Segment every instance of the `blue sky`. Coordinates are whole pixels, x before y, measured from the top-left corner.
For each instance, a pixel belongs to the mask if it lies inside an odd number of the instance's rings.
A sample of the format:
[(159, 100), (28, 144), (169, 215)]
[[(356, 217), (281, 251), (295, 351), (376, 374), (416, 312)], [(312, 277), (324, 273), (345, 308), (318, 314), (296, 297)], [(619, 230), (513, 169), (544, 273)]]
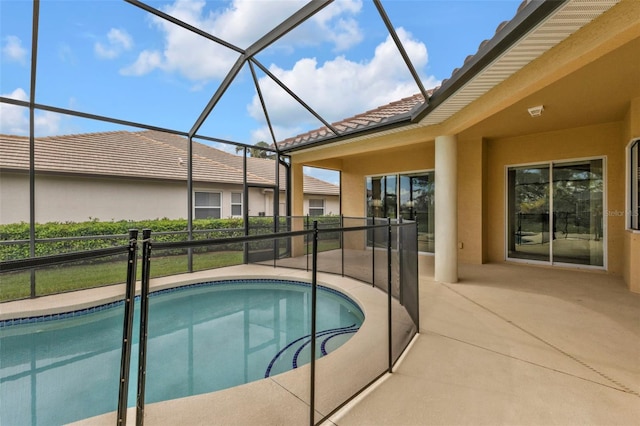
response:
[[(36, 98), (38, 103), (178, 130), (189, 131), (237, 57), (236, 53), (166, 22), (122, 1), (62, 1), (42, 0), (40, 10), (40, 36)], [(256, 57), (259, 61), (282, 80), (329, 122), (339, 120), (415, 93), (419, 91), (402, 62), (373, 4), (366, 0), (345, 0), (335, 2)], [(383, 0), (383, 4), (427, 89), (436, 86), (464, 62), (465, 57), (476, 52), (480, 42), (493, 36), (497, 26), (515, 15), (520, 0), (412, 0)], [(247, 47), (280, 21), (299, 9), (303, 3), (296, 1), (233, 0), (226, 1), (176, 0), (172, 1), (153, 1), (148, 4), (242, 48)], [(0, 35), (1, 57), (0, 92), (2, 96), (26, 100), (29, 96), (32, 3), (24, 0), (0, 0)], [(252, 144), (260, 140), (271, 141), (248, 68), (244, 68), (200, 130), (200, 134)], [(258, 69), (258, 76), (278, 140), (322, 126)], [(38, 111), (36, 117), (37, 135), (80, 133), (122, 129), (112, 124)], [(0, 103), (0, 133), (28, 134), (28, 115), (26, 109)]]

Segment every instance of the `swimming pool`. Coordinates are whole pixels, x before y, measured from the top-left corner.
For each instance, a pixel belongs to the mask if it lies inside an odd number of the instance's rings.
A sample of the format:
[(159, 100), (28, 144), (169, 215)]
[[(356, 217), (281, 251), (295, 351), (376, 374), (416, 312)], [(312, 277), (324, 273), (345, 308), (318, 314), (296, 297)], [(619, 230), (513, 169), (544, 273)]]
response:
[[(202, 283), (155, 292), (150, 295), (146, 398), (149, 403), (216, 391), (278, 374), (309, 362), (310, 358), (310, 335), (311, 287), (307, 283), (284, 280), (226, 280)], [(61, 424), (112, 411), (117, 408), (117, 400), (123, 308), (122, 301), (72, 313), (0, 323), (0, 377), (2, 406), (0, 410), (0, 424)], [(335, 350), (357, 331), (364, 319), (363, 313), (355, 302), (343, 294), (326, 287), (318, 286), (317, 357)], [(137, 366), (134, 355), (131, 368), (132, 387), (129, 392), (129, 406), (135, 406), (135, 381)], [(132, 352), (137, 355), (137, 344)]]

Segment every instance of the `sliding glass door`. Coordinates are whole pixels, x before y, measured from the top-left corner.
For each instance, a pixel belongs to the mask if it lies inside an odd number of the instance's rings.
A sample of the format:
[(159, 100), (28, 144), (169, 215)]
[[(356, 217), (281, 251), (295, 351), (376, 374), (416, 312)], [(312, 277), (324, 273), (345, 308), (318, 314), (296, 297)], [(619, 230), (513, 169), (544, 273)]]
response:
[(508, 168), (508, 239), (507, 257), (513, 259), (525, 259), (553, 263), (604, 266), (604, 245), (603, 200), (603, 159), (595, 159), (520, 167)]
[(602, 159), (589, 161), (554, 165), (553, 172), (553, 196), (554, 232), (555, 236), (552, 249), (554, 262), (604, 266), (603, 259), (603, 166)]
[(549, 233), (550, 189), (550, 166), (535, 166), (510, 168), (508, 172), (509, 196), (509, 228), (508, 257), (512, 258), (545, 261), (550, 261)]
[(435, 215), (434, 194), (435, 185), (433, 173), (416, 175), (400, 175), (400, 201), (399, 199), (400, 216), (404, 219), (416, 221), (418, 225), (418, 251), (434, 253), (434, 219)]

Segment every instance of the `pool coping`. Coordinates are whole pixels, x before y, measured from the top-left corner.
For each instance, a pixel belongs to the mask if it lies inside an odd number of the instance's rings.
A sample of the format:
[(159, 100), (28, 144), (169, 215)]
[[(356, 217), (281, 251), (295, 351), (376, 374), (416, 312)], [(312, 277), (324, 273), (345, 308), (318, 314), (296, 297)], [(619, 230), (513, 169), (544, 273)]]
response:
[[(291, 371), (225, 390), (145, 405), (145, 420), (150, 424), (298, 424), (309, 419), (309, 382), (310, 368), (308, 364)], [(318, 420), (335, 408), (335, 388), (352, 396), (368, 384), (352, 378), (369, 377), (373, 382), (383, 371), (370, 372), (386, 363), (387, 351), (380, 351), (379, 347), (386, 344), (387, 326), (379, 327), (387, 322), (387, 295), (370, 285), (353, 279), (330, 274), (318, 273), (318, 284), (341, 292), (357, 303), (365, 315), (365, 320), (359, 331), (337, 350), (315, 362), (323, 384), (330, 382), (330, 386), (317, 386), (315, 400)], [(124, 285), (116, 285), (1, 304), (0, 320), (9, 318), (43, 316), (81, 309), (122, 300), (124, 293)], [(225, 268), (153, 279), (149, 282), (151, 291), (187, 286), (208, 281), (259, 278), (311, 282), (311, 273), (307, 271), (258, 265), (241, 265)], [(79, 425), (90, 425), (112, 424), (116, 420), (114, 412), (75, 422)], [(132, 425), (135, 421), (135, 408), (129, 408), (128, 423)], [(139, 282), (136, 290), (139, 295)]]
[[(5, 321), (17, 319), (24, 320), (35, 318), (47, 320), (49, 316), (83, 311), (89, 309), (123, 302), (125, 292), (125, 283), (55, 294), (0, 303), (0, 321)], [(208, 281), (254, 278), (265, 278), (261, 275), (247, 274), (247, 270), (254, 268), (260, 268), (256, 273), (267, 273), (266, 277), (272, 278), (296, 280), (311, 283), (310, 272), (286, 268), (276, 268), (258, 265), (241, 265), (209, 270), (150, 279), (150, 292), (154, 292), (197, 284)], [(275, 270), (286, 271), (294, 276), (288, 278)], [(140, 296), (140, 280), (136, 284), (136, 296)], [(327, 275), (333, 280), (336, 275), (319, 273), (318, 276)], [(333, 288), (330, 283), (318, 282), (326, 287)], [(305, 278), (299, 277), (301, 272)], [(269, 274), (270, 270), (275, 272)]]

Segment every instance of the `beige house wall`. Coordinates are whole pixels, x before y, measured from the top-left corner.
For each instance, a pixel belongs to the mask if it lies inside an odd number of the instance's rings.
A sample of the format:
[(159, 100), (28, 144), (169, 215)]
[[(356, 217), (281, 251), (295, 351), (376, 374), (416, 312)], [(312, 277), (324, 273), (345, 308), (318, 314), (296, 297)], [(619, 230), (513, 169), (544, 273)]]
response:
[[(305, 222), (302, 216), (304, 216), (304, 204), (303, 185), (304, 181), (303, 164), (296, 164), (292, 162), (291, 167), (291, 191), (292, 189), (291, 199), (292, 207), (291, 205), (292, 216), (299, 218), (292, 221), (291, 230), (294, 231), (303, 230)], [(303, 256), (306, 252), (306, 247), (304, 237), (293, 237), (291, 243), (292, 256)]]
[(292, 207), (292, 216), (302, 216), (305, 214), (304, 209), (304, 199), (303, 186), (304, 182), (303, 165), (301, 164), (291, 164), (291, 181), (292, 195), (291, 199)]
[[(624, 254), (623, 273), (624, 279), (630, 290), (635, 292), (640, 293), (640, 231), (626, 229), (624, 235)], [(631, 103), (629, 110), (625, 118), (624, 127), (624, 135), (622, 141), (622, 147), (628, 156), (628, 148), (631, 141), (640, 138), (640, 98), (634, 98)], [(627, 164), (630, 161), (626, 158)], [(629, 191), (628, 186), (625, 190)]]
[[(186, 217), (186, 184), (180, 183), (124, 180), (60, 176), (36, 176), (35, 187), (35, 219), (37, 223), (73, 221), (77, 222), (95, 219), (106, 221), (117, 220), (141, 220), (167, 217), (172, 218)], [(0, 189), (2, 196), (2, 202), (0, 222), (4, 224), (29, 221), (29, 180), (27, 174), (2, 173), (2, 185)]]
[[(461, 263), (505, 262), (505, 189), (506, 167), (512, 165), (538, 163), (596, 157), (605, 158), (606, 170), (606, 209), (611, 212), (625, 211), (625, 153), (619, 144), (624, 138), (624, 123), (615, 122), (564, 130), (497, 139), (485, 139), (481, 137), (461, 137), (458, 142), (458, 207), (459, 259)], [(358, 216), (365, 214), (365, 176), (421, 170), (434, 169), (434, 146), (432, 140), (423, 143), (343, 158), (343, 214)], [(607, 241), (607, 258), (608, 272), (622, 276), (629, 267), (624, 264), (631, 256), (632, 245), (637, 243), (637, 235), (625, 231), (624, 217), (611, 213), (606, 219)], [(637, 272), (626, 272), (630, 276), (637, 276)]]
[[(261, 188), (249, 188), (249, 199), (248, 212), (249, 216), (273, 215), (273, 191), (265, 190)], [(231, 190), (228, 194), (223, 192), (223, 218), (231, 217), (231, 211), (230, 200), (225, 198), (230, 197)], [(244, 189), (240, 186), (234, 186), (234, 190), (231, 192), (237, 192), (242, 193)]]
[[(486, 247), (484, 235), (485, 205), (485, 164), (486, 142), (481, 138), (475, 138), (465, 139), (461, 138), (458, 143), (458, 258), (460, 262), (465, 263), (480, 264), (486, 261)], [(437, 175), (436, 177), (436, 192), (437, 190)]]
[(320, 199), (324, 200), (324, 215), (340, 215), (340, 202), (338, 196), (320, 195), (309, 195), (305, 194), (303, 205), (303, 209), (306, 215), (309, 211), (309, 199)]
[(12, 173), (0, 172), (0, 224), (15, 223), (22, 221), (29, 221), (29, 180), (23, 176)]
[[(505, 192), (506, 168), (511, 165), (539, 163), (597, 157), (605, 158), (606, 208), (611, 213), (606, 217), (607, 243), (607, 269), (610, 274), (623, 275), (630, 288), (635, 291), (640, 273), (640, 262), (633, 260), (640, 251), (640, 234), (625, 230), (625, 217), (614, 213), (625, 211), (626, 155), (621, 141), (629, 142), (629, 123), (614, 122), (506, 138), (486, 139), (481, 137), (467, 136), (460, 137), (458, 143), (458, 211), (459, 259), (461, 263), (505, 262), (506, 203)], [(434, 143), (430, 140), (422, 143), (369, 153), (348, 156), (342, 159), (343, 203), (343, 214), (358, 216), (365, 214), (365, 176), (434, 169)], [(391, 140), (395, 135), (388, 135), (387, 139)], [(631, 109), (629, 115), (635, 114)]]
[[(36, 177), (35, 202), (36, 223), (55, 222), (78, 222), (96, 219), (104, 221), (157, 219), (155, 218), (185, 219), (187, 215), (187, 193), (186, 182), (168, 181), (138, 180), (76, 176), (52, 175), (41, 175)], [(24, 222), (29, 222), (29, 176), (25, 173), (13, 173), (3, 172), (1, 176), (0, 192), (2, 201), (0, 205), (0, 224)], [(242, 187), (238, 185), (214, 183), (202, 183), (194, 182), (194, 192), (222, 192), (222, 218), (232, 217), (231, 208), (231, 193), (243, 193)], [(258, 216), (263, 213), (268, 216), (273, 214), (273, 191), (265, 190), (261, 188), (249, 188), (249, 216)], [(308, 213), (308, 198), (325, 198), (326, 211), (340, 214), (339, 196), (304, 195), (304, 214)]]
[(404, 146), (394, 149), (381, 150), (376, 152), (350, 156), (343, 159), (342, 180), (342, 188), (343, 194), (342, 211), (346, 216), (361, 217), (366, 215), (366, 176), (430, 170), (434, 169), (434, 141), (429, 141), (423, 143)]
[[(434, 165), (434, 142), (427, 142), (369, 153), (349, 156), (342, 159), (342, 191), (343, 195), (342, 208), (344, 216), (357, 217), (366, 217), (366, 177), (374, 175), (395, 174), (428, 170), (432, 170)], [(366, 235), (362, 233), (352, 233), (345, 236), (345, 248), (356, 250), (366, 249)]]

